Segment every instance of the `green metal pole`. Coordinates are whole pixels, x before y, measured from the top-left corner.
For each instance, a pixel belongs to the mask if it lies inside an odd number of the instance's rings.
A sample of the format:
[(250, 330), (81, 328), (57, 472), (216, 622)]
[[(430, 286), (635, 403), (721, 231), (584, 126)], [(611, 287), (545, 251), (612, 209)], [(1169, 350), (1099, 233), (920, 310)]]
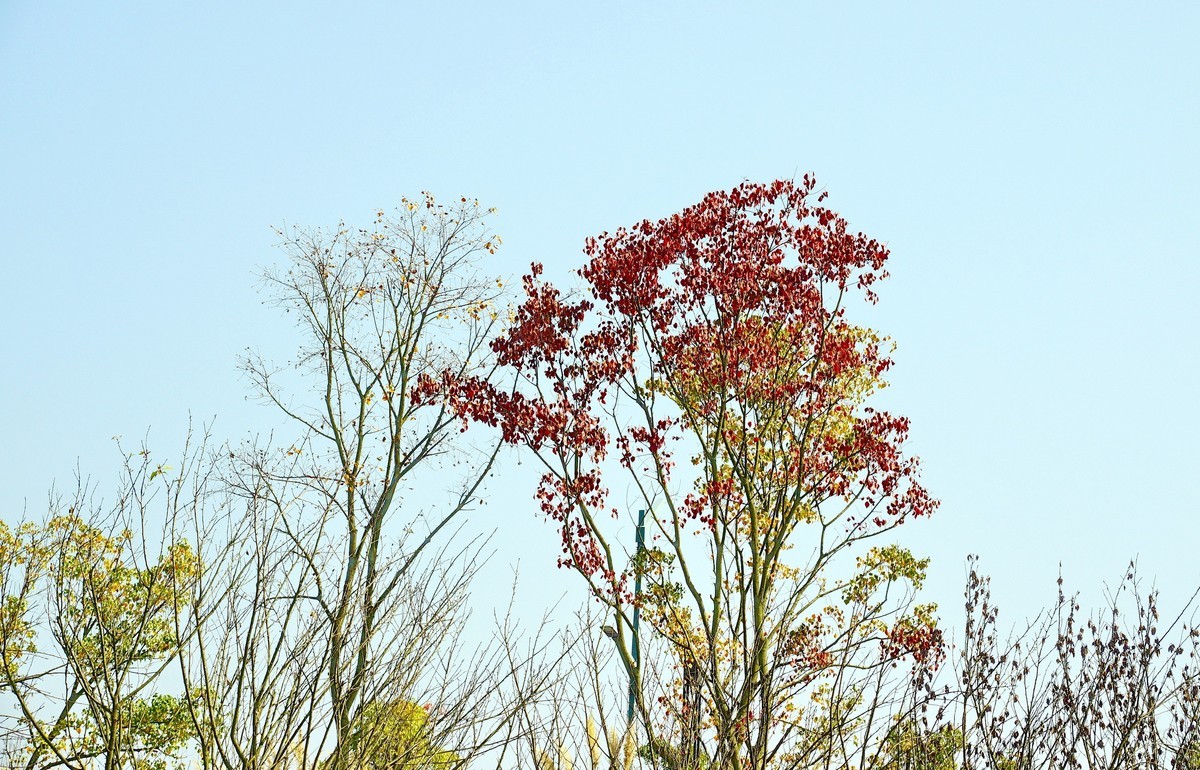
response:
[(633, 666), (629, 678), (629, 689), (627, 723), (632, 725), (634, 717), (636, 700), (635, 693), (636, 684), (640, 674), (640, 597), (642, 581), (642, 570), (641, 559), (645, 545), (644, 541), (645, 535), (645, 509), (639, 509), (636, 532), (634, 607), (632, 625), (632, 660)]

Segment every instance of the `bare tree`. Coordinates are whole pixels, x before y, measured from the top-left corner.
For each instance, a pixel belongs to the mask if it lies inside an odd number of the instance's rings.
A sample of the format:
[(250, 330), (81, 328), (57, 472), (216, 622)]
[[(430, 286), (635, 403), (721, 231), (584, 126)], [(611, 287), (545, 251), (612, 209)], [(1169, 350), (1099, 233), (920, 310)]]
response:
[(981, 575), (973, 558), (966, 588), (966, 619), (963, 636), (937, 677), (925, 680), (924, 697), (910, 714), (881, 758), (884, 768), (927, 767), (912, 761), (935, 752), (941, 767), (987, 770), (1054, 770), (1140, 768), (1181, 770), (1199, 767), (1200, 631), (1186, 620), (1188, 608), (1171, 618), (1160, 618), (1157, 592), (1144, 590), (1133, 566), (1109, 593), (1103, 610), (1085, 614), (1077, 597), (1066, 593), (1061, 577), (1056, 605), (1003, 636), (988, 577)]
[[(431, 380), (447, 371), (492, 379), (489, 347), (503, 283), (477, 273), (478, 258), (495, 251), (501, 240), (486, 228), (487, 211), (467, 198), (445, 207), (426, 194), (389, 217), (381, 211), (368, 229), (280, 230), (288, 265), (265, 276), (273, 300), (294, 317), (305, 341), (292, 367), (273, 367), (258, 357), (247, 357), (244, 368), (259, 395), (286, 416), (296, 433), (286, 441), (255, 440), (227, 457), (228, 512), (223, 536), (241, 555), (201, 579), (192, 608), (209, 620), (182, 672), (201, 705), (195, 712), (206, 767), (322, 767), (335, 770), (361, 765), (372, 751), (407, 757), (405, 766), (465, 762), (510, 738), (512, 709), (546, 678), (536, 653), (547, 641), (533, 634), (520, 645), (512, 636), (469, 651), (460, 644), (467, 590), (483, 555), (482, 540), (461, 536), (461, 516), (480, 504), (482, 487), (496, 460), (498, 444), (480, 447), (467, 442), (456, 418), (434, 396)], [(398, 744), (397, 732), (418, 730), (421, 740)]]

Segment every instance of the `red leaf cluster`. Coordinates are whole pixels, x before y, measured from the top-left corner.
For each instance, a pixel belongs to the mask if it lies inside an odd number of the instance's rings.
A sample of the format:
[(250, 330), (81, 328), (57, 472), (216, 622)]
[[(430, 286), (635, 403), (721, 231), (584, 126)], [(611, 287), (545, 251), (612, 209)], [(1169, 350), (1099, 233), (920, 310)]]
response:
[(888, 631), (881, 648), (882, 655), (885, 660), (893, 660), (910, 655), (915, 663), (932, 663), (935, 668), (945, 657), (945, 648), (942, 630), (923, 624), (897, 623)]
[(585, 573), (616, 579), (596, 545), (591, 515), (605, 506), (600, 466), (613, 447), (623, 468), (668, 489), (673, 471), (672, 441), (699, 444), (696, 490), (681, 504), (681, 514), (709, 525), (737, 518), (736, 490), (753, 483), (784, 499), (801, 499), (814, 510), (830, 498), (861, 501), (867, 513), (848, 524), (887, 526), (933, 511), (937, 504), (916, 481), (917, 462), (900, 451), (908, 431), (908, 419), (858, 407), (856, 388), (879, 379), (891, 364), (876, 338), (844, 321), (845, 301), (855, 292), (874, 302), (873, 285), (884, 276), (888, 249), (878, 242), (850, 229), (842, 217), (826, 207), (813, 179), (743, 185), (714, 194), (675, 215), (588, 239), (584, 250), (588, 260), (580, 271), (588, 296), (572, 300), (541, 279), (536, 263), (523, 282), (525, 296), (507, 333), (492, 344), (500, 365), (516, 374), (519, 387), (504, 392), (487, 380), (447, 374), (420, 387), (426, 398), (442, 398), (462, 419), (499, 427), (505, 441), (534, 449), (550, 467), (537, 493), (544, 512), (561, 524), (565, 562)]

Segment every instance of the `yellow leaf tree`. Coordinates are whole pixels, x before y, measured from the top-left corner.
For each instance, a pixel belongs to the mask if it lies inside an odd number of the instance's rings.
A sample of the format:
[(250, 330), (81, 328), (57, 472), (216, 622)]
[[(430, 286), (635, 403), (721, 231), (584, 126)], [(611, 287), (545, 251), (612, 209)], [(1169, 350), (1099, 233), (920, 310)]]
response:
[(129, 467), (128, 486), (111, 514), (84, 514), (85, 496), (41, 523), (0, 524), (0, 697), (10, 729), (5, 737), (14, 768), (163, 768), (177, 757), (194, 734), (187, 700), (162, 691), (164, 671), (181, 651), (177, 619), (201, 564), (187, 542), (167, 542), (154, 553), (132, 527), (131, 511), (144, 503), (148, 484), (160, 475), (144, 460)]

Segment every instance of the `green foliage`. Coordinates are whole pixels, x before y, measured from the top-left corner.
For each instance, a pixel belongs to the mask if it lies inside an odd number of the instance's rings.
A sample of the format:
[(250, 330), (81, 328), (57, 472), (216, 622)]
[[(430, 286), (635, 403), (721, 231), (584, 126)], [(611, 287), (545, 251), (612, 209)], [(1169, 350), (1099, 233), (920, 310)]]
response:
[(661, 770), (674, 770), (679, 767), (688, 770), (706, 770), (709, 766), (707, 757), (703, 755), (687, 758), (684, 750), (670, 743), (661, 737), (655, 736), (652, 741), (638, 748), (638, 757), (652, 766)]
[(1179, 751), (1176, 761), (1178, 767), (1182, 770), (1196, 770), (1200, 769), (1200, 742), (1193, 741)]
[(866, 555), (857, 559), (858, 573), (848, 583), (843, 592), (843, 599), (846, 604), (866, 603), (879, 587), (902, 579), (910, 582), (916, 590), (922, 587), (930, 559), (916, 559), (909, 550), (895, 544), (882, 547), (872, 547)]
[[(0, 691), (15, 701), (29, 769), (55, 766), (166, 769), (194, 733), (187, 701), (151, 691), (156, 678), (179, 650), (175, 618), (187, 586), (198, 577), (201, 564), (188, 543), (169, 544), (158, 559), (147, 558), (143, 546), (127, 528), (103, 528), (88, 523), (71, 509), (66, 515), (52, 517), (42, 525), (26, 523), (14, 528), (0, 523)], [(46, 685), (51, 681), (64, 683), (57, 692)]]
[(365, 708), (353, 725), (344, 748), (345, 766), (354, 770), (441, 770), (450, 768), (460, 762), (460, 758), (455, 752), (437, 748), (433, 743), (428, 712), (421, 705), (405, 700), (372, 703)]
[(957, 770), (956, 758), (963, 748), (963, 736), (961, 730), (946, 725), (934, 731), (926, 731), (910, 720), (899, 721), (884, 742), (880, 758), (884, 761), (880, 770)]

